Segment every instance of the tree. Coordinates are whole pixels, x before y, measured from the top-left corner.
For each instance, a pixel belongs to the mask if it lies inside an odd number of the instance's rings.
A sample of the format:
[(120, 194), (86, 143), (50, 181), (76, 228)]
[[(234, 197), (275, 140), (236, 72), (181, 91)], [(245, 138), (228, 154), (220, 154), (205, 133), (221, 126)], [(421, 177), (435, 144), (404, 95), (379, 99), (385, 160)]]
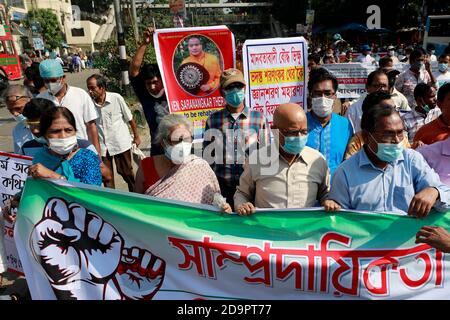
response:
[(46, 9), (38, 9), (29, 12), (26, 19), (24, 23), (26, 27), (30, 27), (31, 23), (37, 22), (41, 25), (43, 39), (45, 44), (52, 49), (60, 47), (64, 39), (58, 19), (56, 15), (52, 10)]

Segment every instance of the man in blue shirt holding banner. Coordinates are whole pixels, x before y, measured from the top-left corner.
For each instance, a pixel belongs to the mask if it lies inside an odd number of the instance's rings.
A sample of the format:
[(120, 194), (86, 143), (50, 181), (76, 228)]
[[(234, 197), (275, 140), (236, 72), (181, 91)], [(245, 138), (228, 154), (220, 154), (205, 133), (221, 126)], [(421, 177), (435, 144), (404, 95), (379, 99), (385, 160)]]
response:
[[(446, 211), (450, 209), (450, 188), (441, 182), (436, 172), (431, 169), (421, 154), (411, 149), (403, 149), (404, 129), (403, 122), (395, 108), (395, 104), (388, 93), (377, 92), (378, 100), (374, 99), (375, 105), (362, 115), (361, 127), (368, 133), (369, 140), (360, 151), (336, 169), (333, 179), (329, 198), (339, 204), (342, 208), (363, 211), (406, 214), (420, 218), (426, 217), (433, 207), (439, 211)], [(325, 208), (330, 212), (330, 208)]]

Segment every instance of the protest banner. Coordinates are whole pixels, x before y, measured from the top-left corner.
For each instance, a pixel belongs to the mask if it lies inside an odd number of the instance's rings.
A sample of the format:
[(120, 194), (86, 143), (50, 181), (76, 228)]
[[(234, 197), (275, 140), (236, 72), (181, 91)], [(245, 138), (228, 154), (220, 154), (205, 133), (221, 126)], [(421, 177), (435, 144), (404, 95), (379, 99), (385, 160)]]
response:
[(415, 234), (423, 225), (435, 225), (450, 229), (450, 213), (432, 213), (424, 219), (388, 214), (353, 212), (326, 213), (318, 208), (307, 210), (261, 210), (248, 217), (219, 213), (209, 206), (183, 203), (67, 182), (27, 179), (16, 225), (16, 243), (33, 299), (253, 299), (257, 300), (276, 299), (449, 299), (450, 279), (450, 257), (424, 244), (415, 244)]
[(178, 28), (168, 29), (160, 29), (155, 32), (154, 37), (155, 50), (158, 64), (160, 69), (171, 113), (180, 113), (193, 122), (194, 126), (194, 139), (201, 139), (207, 118), (213, 112), (224, 107), (225, 104), (219, 89), (221, 71), (235, 66), (235, 51), (234, 36), (226, 26), (217, 26), (213, 27)]
[[(367, 92), (366, 87), (367, 78), (369, 74), (379, 68), (375, 65), (359, 63), (340, 63), (338, 64), (326, 64), (322, 66), (332, 73), (337, 78), (339, 85), (337, 95), (338, 98), (343, 98), (358, 99), (359, 97)], [(408, 66), (403, 63), (394, 65), (394, 68), (402, 72)]]
[(306, 109), (306, 103), (307, 73), (305, 69), (308, 59), (308, 53), (306, 40), (302, 37), (294, 38), (281, 38), (258, 40), (246, 40), (243, 47), (243, 53), (244, 75), (247, 84), (246, 97), (246, 104), (251, 108), (259, 111), (265, 115), (267, 120), (271, 124), (273, 120), (273, 114), (277, 107), (281, 104), (289, 102), (296, 103)]
[[(28, 169), (31, 164), (31, 158), (8, 153), (0, 152), (0, 192), (2, 196), (0, 204), (2, 209), (6, 202), (10, 199), (17, 193), (22, 190), (28, 175)], [(14, 240), (14, 225), (4, 219), (3, 231), (3, 235), (0, 239), (3, 238), (4, 249), (6, 258), (6, 263), (8, 270), (16, 273), (23, 274), (23, 270), (17, 251)], [(16, 210), (13, 210), (13, 217), (16, 213)], [(0, 243), (0, 249), (2, 246)]]

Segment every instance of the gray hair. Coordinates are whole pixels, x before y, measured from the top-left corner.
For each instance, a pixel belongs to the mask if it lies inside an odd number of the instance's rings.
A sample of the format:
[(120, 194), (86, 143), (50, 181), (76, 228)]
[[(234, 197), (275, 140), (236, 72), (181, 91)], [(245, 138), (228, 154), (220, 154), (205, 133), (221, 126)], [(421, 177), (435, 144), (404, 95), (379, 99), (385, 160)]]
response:
[(177, 126), (184, 126), (193, 136), (193, 127), (192, 122), (188, 120), (185, 116), (178, 114), (168, 114), (162, 118), (159, 124), (155, 140), (156, 143), (161, 143), (165, 139), (169, 138), (172, 129)]
[(19, 93), (19, 95), (29, 97), (30, 99), (34, 97), (33, 96), (29, 89), (26, 87), (22, 85), (9, 85), (4, 91), (2, 95), (2, 98), (5, 99), (13, 93)]

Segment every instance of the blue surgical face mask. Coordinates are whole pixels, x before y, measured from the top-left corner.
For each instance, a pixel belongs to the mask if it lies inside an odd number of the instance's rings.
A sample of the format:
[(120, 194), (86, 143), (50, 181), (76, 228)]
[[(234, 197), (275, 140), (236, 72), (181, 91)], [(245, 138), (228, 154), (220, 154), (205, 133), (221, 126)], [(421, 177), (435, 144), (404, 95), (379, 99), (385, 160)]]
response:
[(284, 137), (284, 144), (282, 147), (284, 151), (290, 154), (296, 155), (301, 153), (305, 147), (308, 139), (308, 135), (304, 136), (288, 137)]
[(237, 88), (230, 90), (225, 90), (225, 99), (228, 105), (234, 108), (238, 108), (241, 105), (245, 98), (245, 90), (244, 88), (240, 89)]
[(448, 64), (444, 63), (439, 63), (438, 66), (439, 71), (442, 73), (444, 73), (448, 71)]
[(17, 115), (19, 116), (13, 116), (16, 122), (21, 123), (26, 121), (28, 119), (22, 114)]
[[(385, 162), (392, 163), (396, 161), (402, 154), (404, 149), (403, 141), (401, 141), (401, 142), (397, 144), (383, 143), (378, 143), (377, 141), (377, 152), (375, 153), (377, 157), (381, 160)], [(374, 137), (370, 134), (372, 138), (376, 141)]]

